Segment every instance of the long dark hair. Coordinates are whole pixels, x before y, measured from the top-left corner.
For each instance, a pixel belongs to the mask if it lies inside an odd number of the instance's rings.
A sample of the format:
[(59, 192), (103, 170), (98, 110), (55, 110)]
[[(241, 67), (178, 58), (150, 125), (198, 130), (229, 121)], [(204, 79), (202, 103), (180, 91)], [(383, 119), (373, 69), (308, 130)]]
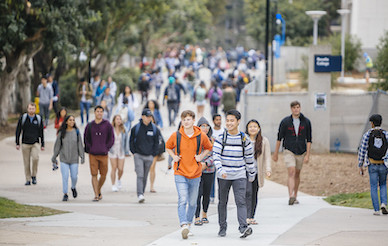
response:
[[(61, 133), (61, 140), (63, 140), (66, 134), (67, 124), (67, 122), (71, 116), (72, 117), (75, 119), (76, 118), (72, 115), (68, 115), (63, 122), (59, 130), (59, 133)], [(76, 123), (75, 123), (73, 128), (77, 130), (78, 129), (76, 125)]]
[(245, 133), (249, 135), (248, 129), (248, 125), (253, 122), (254, 123), (256, 123), (260, 129), (255, 139), (254, 154), (255, 159), (257, 159), (262, 153), (262, 142), (263, 138), (261, 133), (261, 129), (260, 125), (258, 121), (254, 119), (253, 119), (249, 121), (248, 122), (246, 125), (246, 129)]
[(155, 110), (159, 110), (159, 105), (157, 101), (156, 100), (148, 100), (145, 105), (144, 108), (145, 109), (149, 108), (148, 104), (149, 104), (150, 101), (152, 101), (153, 102), (155, 106)]
[(61, 116), (61, 111), (64, 110), (66, 111), (65, 117), (66, 119), (67, 113), (67, 109), (64, 107), (62, 107), (56, 114), (56, 123), (58, 123)]

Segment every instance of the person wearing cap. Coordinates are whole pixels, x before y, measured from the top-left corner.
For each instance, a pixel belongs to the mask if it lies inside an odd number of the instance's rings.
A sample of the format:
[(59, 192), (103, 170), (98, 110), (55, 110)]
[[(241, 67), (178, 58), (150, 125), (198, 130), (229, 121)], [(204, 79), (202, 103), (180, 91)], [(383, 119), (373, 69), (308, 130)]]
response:
[[(388, 215), (387, 204), (387, 188), (386, 183), (388, 171), (388, 166), (385, 165), (384, 161), (388, 156), (387, 150), (388, 146), (388, 132), (381, 128), (382, 120), (382, 116), (378, 114), (373, 114), (369, 119), (371, 126), (371, 128), (363, 135), (360, 147), (358, 153), (358, 166), (360, 170), (360, 174), (364, 176), (364, 163), (368, 168), (370, 183), (370, 190), (372, 203), (374, 210), (374, 215), (380, 215), (380, 208), (383, 215)], [(380, 189), (380, 202), (378, 195), (378, 186)]]
[[(169, 84), (166, 88), (164, 94), (163, 105), (165, 105), (165, 101), (167, 100), (167, 104), (169, 120), (169, 125), (171, 126), (175, 126), (175, 120), (179, 110), (181, 96), (180, 95), (180, 90), (182, 90), (186, 94), (185, 90), (181, 84), (177, 84), (176, 81), (175, 77), (171, 76), (168, 78)], [(173, 110), (174, 114), (171, 114)]]
[(41, 84), (38, 86), (36, 96), (40, 97), (39, 98), (39, 104), (40, 114), (42, 118), (43, 120), (44, 118), (44, 128), (46, 128), (48, 124), (49, 120), (49, 111), (52, 109), (53, 105), (53, 95), (54, 93), (52, 88), (50, 84), (48, 84), (47, 79), (46, 77), (42, 77), (41, 80)]
[(147, 108), (142, 111), (142, 115), (139, 123), (134, 126), (131, 130), (130, 141), (130, 150), (134, 156), (135, 171), (137, 176), (137, 190), (138, 202), (141, 203), (145, 202), (144, 193), (147, 181), (148, 174), (154, 158), (158, 154), (159, 136), (158, 129), (155, 124), (152, 123), (152, 113), (150, 109)]

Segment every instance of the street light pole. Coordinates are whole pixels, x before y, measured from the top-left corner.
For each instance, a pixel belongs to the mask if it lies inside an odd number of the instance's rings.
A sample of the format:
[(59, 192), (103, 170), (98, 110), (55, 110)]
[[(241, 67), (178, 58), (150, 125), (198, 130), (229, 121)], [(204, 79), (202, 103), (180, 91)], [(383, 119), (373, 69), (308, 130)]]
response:
[(347, 26), (347, 14), (351, 13), (350, 12), (350, 10), (346, 9), (340, 9), (336, 11), (341, 15), (341, 58), (342, 62), (341, 75), (340, 82), (344, 82), (344, 74), (345, 56), (345, 33)]
[(268, 52), (269, 34), (269, 26), (270, 4), (270, 0), (267, 0), (266, 3), (266, 20), (265, 39), (264, 45), (265, 51), (265, 92), (268, 92)]
[(318, 33), (318, 22), (321, 17), (327, 13), (326, 11), (306, 11), (305, 13), (310, 16), (313, 20), (314, 21), (313, 36), (313, 45), (317, 45)]

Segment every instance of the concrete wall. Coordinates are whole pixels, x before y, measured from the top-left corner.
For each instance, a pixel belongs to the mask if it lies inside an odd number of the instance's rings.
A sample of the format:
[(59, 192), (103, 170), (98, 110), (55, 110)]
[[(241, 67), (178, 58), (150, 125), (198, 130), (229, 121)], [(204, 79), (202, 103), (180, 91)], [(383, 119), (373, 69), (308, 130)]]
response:
[(331, 97), (330, 116), (326, 120), (330, 122), (330, 129), (329, 134), (316, 126), (316, 119), (312, 118), (313, 105), (310, 105), (308, 93), (285, 93), (263, 94), (248, 93), (246, 97), (247, 106), (247, 113), (243, 112), (243, 121), (241, 130), (244, 130), (246, 122), (251, 119), (256, 119), (260, 122), (262, 129), (262, 134), (268, 138), (270, 142), (272, 151), (274, 150), (276, 142), (278, 129), (280, 121), (286, 116), (291, 114), (289, 103), (292, 101), (297, 100), (301, 102), (302, 111), (312, 122), (313, 141), (312, 148), (315, 153), (318, 149), (316, 143), (318, 139), (317, 135), (324, 134), (330, 136), (330, 149), (335, 152), (334, 142), (338, 139), (340, 143), (339, 151), (346, 152), (356, 152), (363, 134), (370, 127), (368, 119), (371, 114), (378, 113), (382, 115), (383, 119), (383, 129), (388, 130), (388, 94), (381, 93), (377, 96), (377, 92), (371, 92), (367, 93), (359, 94), (332, 93)]

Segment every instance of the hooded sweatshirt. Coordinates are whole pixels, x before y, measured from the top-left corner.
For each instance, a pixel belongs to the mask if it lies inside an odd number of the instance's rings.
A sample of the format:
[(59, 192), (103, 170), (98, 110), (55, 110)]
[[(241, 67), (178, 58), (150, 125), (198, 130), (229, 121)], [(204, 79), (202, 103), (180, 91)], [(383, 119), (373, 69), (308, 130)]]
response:
[(114, 131), (112, 126), (109, 121), (103, 119), (98, 125), (95, 121), (90, 123), (86, 126), (84, 134), (84, 138), (85, 146), (89, 153), (93, 155), (107, 155), (109, 150), (113, 146), (114, 142)]
[[(210, 153), (201, 161), (204, 162), (206, 165), (207, 167), (204, 171), (203, 169), (203, 173), (213, 173), (215, 172), (215, 168), (212, 156), (212, 151), (208, 152)], [(212, 144), (213, 143), (213, 139), (212, 137), (213, 133), (212, 128), (206, 118), (202, 117), (201, 117), (198, 122), (197, 125), (199, 127), (204, 124), (206, 124), (210, 127), (207, 135)], [(201, 153), (203, 151), (202, 149)]]
[[(207, 136), (203, 133), (199, 127), (194, 126), (194, 134), (190, 137), (187, 136), (182, 125), (179, 131), (181, 135), (180, 152), (181, 159), (179, 163), (179, 168), (177, 162), (174, 163), (174, 175), (180, 175), (185, 177), (189, 179), (192, 179), (200, 177), (202, 173), (202, 167), (195, 159), (196, 152), (197, 148), (197, 136), (201, 135), (201, 145), (203, 149), (208, 150), (212, 150), (212, 145)], [(175, 154), (177, 154), (177, 147), (176, 149), (177, 142), (177, 134), (175, 131), (166, 142), (166, 149), (175, 149)]]

